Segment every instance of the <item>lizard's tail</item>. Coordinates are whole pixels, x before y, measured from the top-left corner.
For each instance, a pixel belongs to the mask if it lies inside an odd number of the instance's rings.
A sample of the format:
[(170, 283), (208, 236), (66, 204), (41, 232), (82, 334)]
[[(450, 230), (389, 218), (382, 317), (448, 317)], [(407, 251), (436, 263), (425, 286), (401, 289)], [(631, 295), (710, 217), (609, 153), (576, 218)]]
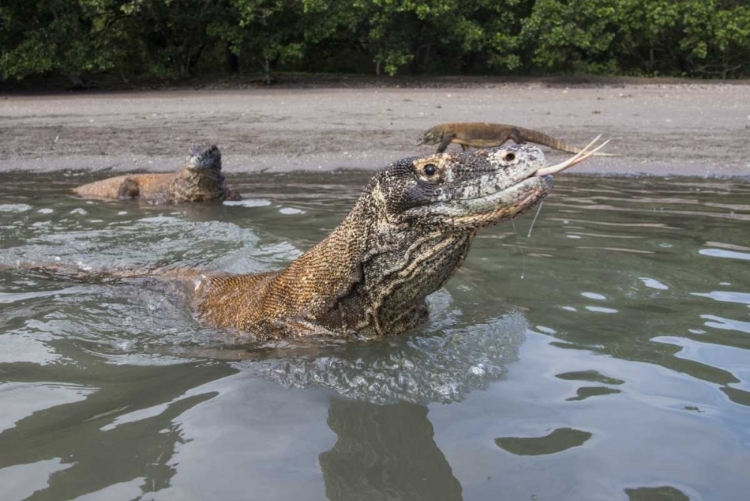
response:
[(44, 263), (42, 264), (33, 262), (19, 261), (14, 264), (0, 263), (0, 270), (15, 270), (35, 272), (40, 273), (63, 277), (79, 281), (106, 281), (124, 278), (136, 278), (148, 276), (152, 273), (146, 269), (134, 270), (113, 270), (95, 269), (82, 263)]
[(130, 278), (137, 278), (156, 277), (170, 279), (181, 279), (188, 280), (201, 276), (204, 272), (194, 268), (178, 268), (172, 269), (158, 268), (118, 269), (114, 270), (96, 269), (81, 263), (53, 263), (43, 264), (19, 261), (14, 265), (0, 262), (0, 270), (16, 270), (36, 272), (70, 279), (83, 282), (107, 282)]
[[(569, 153), (576, 154), (582, 151), (580, 147), (573, 146), (562, 140), (553, 137), (538, 131), (533, 130), (520, 127), (516, 127), (524, 141), (536, 143)], [(598, 152), (594, 156), (618, 156), (617, 154)]]

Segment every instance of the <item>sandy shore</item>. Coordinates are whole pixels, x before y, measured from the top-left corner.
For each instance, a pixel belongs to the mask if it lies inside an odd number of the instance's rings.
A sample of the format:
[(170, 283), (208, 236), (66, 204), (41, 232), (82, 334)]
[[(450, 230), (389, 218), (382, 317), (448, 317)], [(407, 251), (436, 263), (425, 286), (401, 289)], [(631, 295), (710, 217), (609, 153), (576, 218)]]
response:
[[(599, 133), (613, 140), (607, 151), (621, 155), (616, 158), (597, 158), (576, 170), (582, 172), (706, 175), (750, 175), (750, 86), (711, 84), (584, 86), (548, 86), (542, 83), (482, 85), (466, 88), (414, 88), (189, 90), (110, 92), (46, 95), (0, 95), (0, 171), (23, 169), (48, 171), (62, 169), (171, 170), (180, 166), (191, 143), (214, 142), (222, 148), (225, 169), (230, 172), (349, 168), (379, 168), (396, 159), (434, 151), (432, 146), (414, 147), (417, 134), (437, 123), (453, 121), (484, 121), (514, 124), (534, 128), (580, 146)], [(564, 158), (562, 153), (549, 152), (550, 159)]]

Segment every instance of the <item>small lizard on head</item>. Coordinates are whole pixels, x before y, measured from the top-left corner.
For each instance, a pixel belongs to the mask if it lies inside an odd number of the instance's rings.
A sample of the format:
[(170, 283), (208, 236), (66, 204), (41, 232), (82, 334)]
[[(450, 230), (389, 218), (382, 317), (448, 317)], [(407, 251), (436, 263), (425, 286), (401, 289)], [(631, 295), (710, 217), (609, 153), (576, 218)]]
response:
[[(513, 125), (488, 123), (446, 123), (432, 127), (420, 136), (417, 145), (430, 144), (438, 144), (437, 152), (440, 153), (445, 151), (451, 143), (459, 144), (464, 152), (471, 147), (478, 148), (484, 148), (500, 146), (510, 140), (518, 144), (530, 142), (553, 148), (562, 151), (576, 154), (582, 152), (581, 148), (573, 146), (561, 140), (537, 131)], [(613, 155), (599, 152), (597, 156), (611, 156)]]

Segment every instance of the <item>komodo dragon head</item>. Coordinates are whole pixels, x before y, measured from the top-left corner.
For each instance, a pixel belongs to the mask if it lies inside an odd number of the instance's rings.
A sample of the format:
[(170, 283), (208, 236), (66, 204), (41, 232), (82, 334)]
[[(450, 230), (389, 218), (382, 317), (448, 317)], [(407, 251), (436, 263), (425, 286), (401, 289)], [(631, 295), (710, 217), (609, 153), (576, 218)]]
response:
[(298, 315), (333, 332), (354, 332), (366, 336), (392, 335), (407, 331), (420, 323), (426, 313), (424, 298), (442, 286), (463, 263), (478, 228), (510, 219), (534, 206), (548, 194), (553, 186), (551, 175), (586, 159), (590, 153), (582, 153), (558, 165), (546, 168), (543, 154), (536, 146), (514, 145), (459, 154), (443, 153), (397, 161), (375, 175), (347, 217), (329, 236), (282, 271), (267, 293), (276, 318)]
[(222, 166), (221, 161), (221, 154), (218, 147), (215, 145), (197, 145), (191, 147), (188, 158), (186, 162), (186, 168), (194, 171), (209, 170), (220, 171)]
[(416, 146), (424, 145), (429, 144), (435, 144), (439, 143), (443, 140), (443, 136), (445, 132), (442, 126), (438, 125), (429, 129), (421, 135), (419, 137), (416, 143)]
[(442, 231), (468, 231), (510, 219), (532, 207), (548, 195), (553, 186), (551, 174), (563, 169), (558, 166), (546, 168), (544, 155), (538, 147), (527, 145), (514, 145), (459, 154), (443, 153), (417, 158), (405, 159), (394, 163), (376, 177), (372, 192), (373, 199), (382, 209), (389, 222), (394, 223), (401, 222)]

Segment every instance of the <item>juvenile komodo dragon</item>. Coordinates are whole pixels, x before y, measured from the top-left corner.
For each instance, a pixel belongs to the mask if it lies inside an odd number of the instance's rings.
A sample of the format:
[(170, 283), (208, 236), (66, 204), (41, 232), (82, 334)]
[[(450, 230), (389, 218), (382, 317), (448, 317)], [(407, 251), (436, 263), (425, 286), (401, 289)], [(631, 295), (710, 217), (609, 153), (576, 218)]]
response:
[(163, 203), (197, 202), (219, 200), (237, 200), (241, 198), (239, 194), (228, 189), (221, 171), (221, 153), (216, 145), (205, 145), (192, 147), (183, 170), (171, 173), (129, 174), (106, 179), (87, 184), (73, 189), (73, 193), (85, 198), (114, 199), (136, 199), (158, 204)]
[[(236, 329), (238, 342), (320, 335), (364, 338), (405, 333), (427, 319), (426, 296), (440, 288), (462, 265), (478, 229), (510, 219), (528, 210), (546, 197), (552, 188), (552, 175), (589, 158), (597, 149), (589, 150), (555, 166), (546, 167), (543, 153), (533, 145), (514, 145), (458, 154), (444, 153), (397, 161), (375, 175), (343, 221), (324, 239), (290, 264), (286, 269), (255, 274), (228, 274), (189, 269), (156, 270), (149, 273), (123, 272), (102, 273), (101, 277), (126, 278), (155, 275), (182, 281), (193, 289), (194, 305), (201, 320), (213, 327)], [(41, 267), (48, 271), (61, 272), (60, 268)]]
[[(438, 144), (437, 153), (443, 153), (451, 143), (459, 144), (463, 151), (467, 151), (469, 147), (484, 148), (500, 146), (510, 140), (518, 144), (522, 144), (526, 142), (531, 142), (566, 152), (576, 154), (581, 152), (580, 148), (570, 145), (563, 141), (537, 131), (513, 125), (486, 123), (446, 123), (432, 127), (420, 136), (417, 145), (430, 144)], [(611, 154), (599, 153), (598, 156), (612, 156)]]

